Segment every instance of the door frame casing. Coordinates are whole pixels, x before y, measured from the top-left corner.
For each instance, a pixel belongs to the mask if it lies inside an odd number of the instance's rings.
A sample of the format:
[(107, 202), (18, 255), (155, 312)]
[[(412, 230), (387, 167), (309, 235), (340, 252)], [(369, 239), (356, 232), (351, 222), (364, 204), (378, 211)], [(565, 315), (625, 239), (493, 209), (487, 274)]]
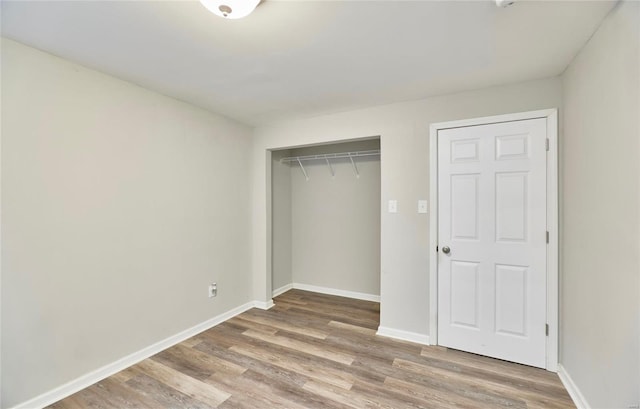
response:
[[(430, 194), (431, 210), (429, 218), (430, 222), (429, 275), (430, 294), (429, 329), (429, 341), (431, 345), (438, 345), (438, 254), (436, 250), (438, 243), (438, 148), (437, 137), (440, 130), (463, 127), (542, 118), (546, 119), (549, 148), (546, 159), (547, 203), (547, 224), (546, 228), (549, 233), (549, 242), (547, 246), (547, 255), (546, 322), (550, 328), (546, 340), (546, 370), (557, 373), (558, 357), (558, 343), (559, 333), (558, 326), (559, 262), (558, 243), (559, 239), (558, 218), (559, 211), (558, 202), (558, 112), (557, 108), (508, 114), (436, 123), (430, 124)], [(544, 331), (544, 327), (539, 330)]]

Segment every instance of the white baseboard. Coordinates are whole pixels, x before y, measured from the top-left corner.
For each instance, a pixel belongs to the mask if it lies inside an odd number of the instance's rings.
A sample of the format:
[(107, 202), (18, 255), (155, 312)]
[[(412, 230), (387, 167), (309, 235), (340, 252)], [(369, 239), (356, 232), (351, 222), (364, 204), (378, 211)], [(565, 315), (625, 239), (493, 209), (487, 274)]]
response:
[(262, 308), (257, 301), (252, 301), (228, 311), (140, 350), (77, 378), (69, 382), (13, 407), (12, 409), (27, 409), (42, 408), (60, 400), (137, 363), (151, 356), (221, 323), (233, 317), (254, 307)]
[(325, 294), (329, 295), (333, 295), (356, 299), (376, 302), (380, 302), (380, 296), (371, 294), (350, 291), (338, 289), (317, 286), (298, 283), (293, 283), (291, 288), (297, 289)]
[(561, 381), (578, 409), (591, 409), (591, 407), (580, 390), (566, 370), (561, 364), (557, 364), (557, 373)]
[(412, 332), (401, 330), (394, 329), (380, 326), (376, 334), (377, 335), (397, 339), (421, 344), (425, 345), (429, 345), (429, 336), (427, 335)]
[(264, 310), (268, 310), (274, 306), (275, 305), (272, 299), (267, 301), (253, 301), (253, 307), (258, 308)]
[(287, 284), (275, 290), (273, 290), (272, 295), (274, 297), (276, 297), (281, 294), (293, 288), (293, 284)]

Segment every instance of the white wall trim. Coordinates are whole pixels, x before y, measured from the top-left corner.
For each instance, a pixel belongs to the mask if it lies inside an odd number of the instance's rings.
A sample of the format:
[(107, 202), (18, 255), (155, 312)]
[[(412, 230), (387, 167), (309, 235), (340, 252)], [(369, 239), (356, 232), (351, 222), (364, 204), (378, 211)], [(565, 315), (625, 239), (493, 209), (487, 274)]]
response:
[(253, 307), (258, 308), (264, 310), (268, 310), (273, 307), (275, 306), (275, 305), (272, 299), (271, 299), (267, 301), (253, 301)]
[(561, 364), (557, 364), (557, 373), (562, 383), (572, 399), (574, 403), (578, 409), (591, 409), (591, 407), (582, 393), (571, 377), (566, 370)]
[(558, 109), (547, 110), (547, 137), (549, 141), (549, 150), (547, 154), (547, 231), (549, 231), (549, 242), (547, 246), (547, 323), (549, 327), (549, 333), (546, 339), (546, 370), (556, 372), (559, 360), (559, 242), (559, 194), (558, 189), (559, 185), (558, 154), (559, 147), (558, 142)]
[(237, 315), (257, 306), (258, 302), (252, 301), (221, 314), (151, 345), (77, 378), (69, 382), (15, 406), (11, 409), (27, 409), (42, 408), (60, 400), (135, 364), (151, 356), (219, 324)]
[(380, 296), (378, 295), (364, 293), (345, 290), (330, 288), (298, 283), (293, 283), (291, 288), (298, 289), (313, 292), (344, 297), (368, 301), (380, 302)]
[(438, 301), (437, 260), (438, 260), (436, 248), (438, 244), (438, 182), (437, 163), (438, 153), (437, 136), (438, 128), (431, 124), (430, 131), (430, 142), (429, 153), (430, 157), (429, 161), (430, 165), (429, 178), (430, 194), (430, 208), (429, 223), (430, 227), (429, 238), (429, 330), (429, 336), (431, 345), (437, 345), (438, 341), (438, 335), (437, 331), (438, 325)]
[(291, 283), (289, 283), (277, 289), (273, 290), (272, 295), (273, 297), (277, 297), (277, 296), (286, 292), (293, 288), (293, 284)]
[(430, 345), (429, 335), (427, 335), (385, 327), (380, 326), (377, 331), (376, 335), (406, 341), (412, 342), (425, 345)]
[(558, 109), (550, 109), (517, 113), (430, 124), (430, 196), (431, 205), (430, 220), (429, 277), (430, 287), (429, 336), (432, 344), (437, 345), (437, 309), (438, 305), (437, 296), (437, 256), (436, 247), (438, 243), (438, 177), (437, 173), (438, 165), (438, 150), (437, 139), (438, 131), (453, 128), (530, 119), (543, 118), (547, 120), (547, 137), (549, 141), (550, 149), (547, 155), (547, 229), (550, 235), (549, 243), (547, 247), (547, 304), (546, 309), (549, 332), (546, 343), (546, 369), (553, 372), (557, 371), (558, 361), (558, 257), (558, 158)]

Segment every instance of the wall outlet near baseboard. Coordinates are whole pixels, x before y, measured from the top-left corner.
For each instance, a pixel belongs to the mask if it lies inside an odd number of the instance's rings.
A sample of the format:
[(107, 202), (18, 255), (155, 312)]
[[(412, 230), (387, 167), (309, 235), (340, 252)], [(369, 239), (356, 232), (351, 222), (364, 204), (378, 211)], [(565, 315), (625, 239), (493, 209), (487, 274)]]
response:
[(209, 285), (208, 290), (208, 296), (209, 298), (216, 297), (217, 295), (217, 283), (213, 283)]

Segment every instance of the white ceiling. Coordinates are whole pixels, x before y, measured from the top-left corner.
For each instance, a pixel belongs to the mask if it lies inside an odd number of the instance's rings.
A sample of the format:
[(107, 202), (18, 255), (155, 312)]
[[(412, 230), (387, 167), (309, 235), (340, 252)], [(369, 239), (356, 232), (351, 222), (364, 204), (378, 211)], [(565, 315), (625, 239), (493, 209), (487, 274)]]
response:
[(561, 73), (615, 3), (610, 1), (519, 1), (504, 10), (491, 1), (286, 1), (264, 0), (253, 14), (242, 20), (225, 20), (210, 13), (196, 1), (2, 1), (2, 35), (51, 53), (249, 124), (259, 124), (280, 119), (302, 117), (553, 76)]

